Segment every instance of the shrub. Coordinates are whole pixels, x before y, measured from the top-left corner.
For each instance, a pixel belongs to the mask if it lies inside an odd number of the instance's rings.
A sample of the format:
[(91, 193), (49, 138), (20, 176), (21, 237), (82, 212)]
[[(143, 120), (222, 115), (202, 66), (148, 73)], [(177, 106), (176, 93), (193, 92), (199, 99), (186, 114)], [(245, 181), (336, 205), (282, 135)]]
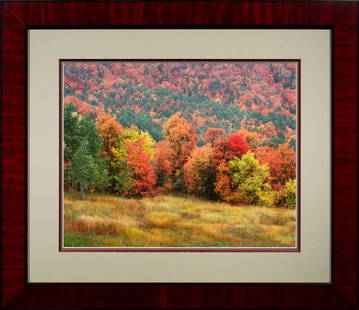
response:
[(265, 206), (270, 207), (274, 206), (275, 201), (276, 193), (275, 191), (267, 190), (268, 191), (263, 191), (259, 192), (259, 204)]
[(284, 190), (285, 202), (288, 208), (295, 208), (296, 206), (296, 179), (292, 179), (288, 181), (287, 181), (285, 185)]
[(285, 187), (281, 190), (277, 192), (276, 192), (274, 200), (274, 206), (281, 208), (290, 208), (294, 209), (296, 206), (296, 179), (290, 179), (290, 180), (286, 182)]

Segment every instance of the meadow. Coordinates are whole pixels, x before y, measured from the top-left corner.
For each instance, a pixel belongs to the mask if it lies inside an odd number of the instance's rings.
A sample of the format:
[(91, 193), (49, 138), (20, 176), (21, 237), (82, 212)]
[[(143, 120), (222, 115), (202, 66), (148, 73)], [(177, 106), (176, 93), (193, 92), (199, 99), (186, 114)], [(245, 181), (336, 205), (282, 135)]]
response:
[(204, 200), (189, 196), (182, 196), (162, 195), (137, 199), (127, 199), (119, 196), (111, 195), (87, 194), (85, 198), (81, 200), (78, 194), (66, 192), (64, 202), (64, 247), (71, 247), (294, 247), (296, 231), (296, 211), (292, 209), (259, 207), (260, 206), (232, 205), (227, 203)]

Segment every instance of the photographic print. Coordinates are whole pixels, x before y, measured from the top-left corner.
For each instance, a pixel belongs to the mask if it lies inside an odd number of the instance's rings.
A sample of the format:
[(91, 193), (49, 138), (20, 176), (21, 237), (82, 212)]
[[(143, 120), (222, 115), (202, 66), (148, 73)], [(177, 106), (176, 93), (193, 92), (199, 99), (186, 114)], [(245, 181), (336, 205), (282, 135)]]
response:
[(61, 210), (61, 249), (156, 249), (270, 249), (294, 249), (298, 246), (299, 210), (297, 181), (299, 143), (299, 61), (259, 60), (64, 60), (60, 61), (61, 161), (60, 165), (62, 194)]

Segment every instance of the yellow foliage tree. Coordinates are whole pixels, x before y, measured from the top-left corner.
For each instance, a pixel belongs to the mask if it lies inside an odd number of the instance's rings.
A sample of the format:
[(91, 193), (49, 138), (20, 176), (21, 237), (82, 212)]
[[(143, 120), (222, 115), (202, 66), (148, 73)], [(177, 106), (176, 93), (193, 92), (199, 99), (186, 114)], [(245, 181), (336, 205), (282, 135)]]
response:
[(154, 153), (154, 147), (155, 143), (153, 139), (149, 133), (139, 130), (137, 126), (133, 125), (129, 128), (124, 129), (122, 135), (123, 139), (127, 142), (134, 142), (136, 143), (140, 141), (144, 141), (142, 147), (144, 152), (152, 158)]
[[(117, 144), (111, 148), (111, 161), (110, 163), (113, 174), (114, 186), (115, 190), (122, 193), (127, 192), (127, 193), (134, 189), (135, 185), (133, 181), (133, 172), (129, 164), (129, 160), (131, 155), (128, 149), (129, 145), (138, 145), (142, 152), (151, 160), (153, 156), (154, 152), (154, 141), (148, 132), (144, 132), (139, 130), (136, 126), (131, 126), (130, 128), (126, 128), (122, 130), (121, 136), (117, 142)], [(141, 151), (136, 149), (139, 153)]]

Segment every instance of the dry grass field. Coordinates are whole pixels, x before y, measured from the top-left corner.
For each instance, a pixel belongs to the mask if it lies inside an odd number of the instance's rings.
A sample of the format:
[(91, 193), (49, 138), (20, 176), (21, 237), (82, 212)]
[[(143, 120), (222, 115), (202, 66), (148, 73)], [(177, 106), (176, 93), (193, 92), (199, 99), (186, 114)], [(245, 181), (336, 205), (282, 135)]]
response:
[(206, 201), (191, 197), (161, 196), (138, 199), (126, 199), (118, 196), (100, 195), (87, 195), (83, 201), (67, 193), (64, 202), (64, 247), (291, 247), (295, 246), (296, 216), (295, 210), (247, 206), (235, 206), (221, 202)]

